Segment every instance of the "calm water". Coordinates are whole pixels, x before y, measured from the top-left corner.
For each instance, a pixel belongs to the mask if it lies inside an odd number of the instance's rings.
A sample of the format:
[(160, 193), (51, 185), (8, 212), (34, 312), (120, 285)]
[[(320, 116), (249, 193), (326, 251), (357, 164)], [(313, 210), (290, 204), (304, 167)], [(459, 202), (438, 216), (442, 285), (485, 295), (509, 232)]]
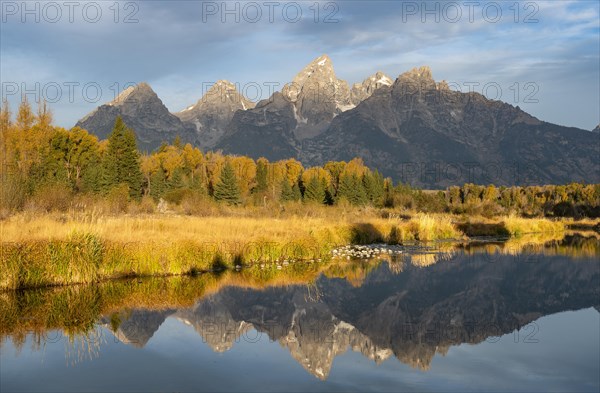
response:
[(219, 277), (121, 282), (102, 286), (0, 294), (2, 343), (0, 359), (0, 391), (349, 391), (600, 391), (600, 267), (597, 244), (578, 246), (565, 245), (498, 252), (496, 245), (459, 247), (439, 252), (402, 254), (382, 261), (346, 262), (314, 270), (315, 277), (303, 280), (288, 278), (270, 284), (258, 281), (257, 275), (231, 272)]

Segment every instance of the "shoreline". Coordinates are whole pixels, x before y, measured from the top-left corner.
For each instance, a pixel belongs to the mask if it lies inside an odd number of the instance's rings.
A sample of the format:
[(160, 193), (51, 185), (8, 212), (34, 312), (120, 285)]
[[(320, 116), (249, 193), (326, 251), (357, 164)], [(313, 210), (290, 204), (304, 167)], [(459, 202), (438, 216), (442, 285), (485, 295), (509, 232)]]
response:
[(164, 215), (98, 217), (94, 220), (83, 218), (67, 218), (48, 214), (42, 217), (14, 216), (1, 222), (0, 291), (95, 282), (121, 278), (156, 277), (195, 275), (207, 272), (246, 267), (258, 264), (278, 264), (301, 265), (311, 261), (329, 259), (336, 247), (371, 244), (404, 245), (415, 244), (418, 248), (432, 242), (465, 242), (480, 241), (483, 234), (489, 240), (517, 239), (532, 233), (554, 240), (568, 231), (568, 223), (564, 221), (505, 217), (495, 221), (446, 215), (416, 214), (406, 218), (349, 217), (333, 222), (326, 218), (312, 217), (263, 218), (257, 217), (199, 217)]

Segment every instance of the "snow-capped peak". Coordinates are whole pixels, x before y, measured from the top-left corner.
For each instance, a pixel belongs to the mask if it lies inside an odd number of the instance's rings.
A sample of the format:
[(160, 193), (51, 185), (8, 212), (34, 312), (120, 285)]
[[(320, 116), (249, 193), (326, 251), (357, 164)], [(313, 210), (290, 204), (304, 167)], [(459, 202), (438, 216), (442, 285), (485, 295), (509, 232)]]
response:
[(362, 101), (369, 97), (378, 89), (385, 86), (393, 86), (393, 80), (382, 72), (378, 71), (373, 75), (364, 80), (362, 83), (355, 83), (352, 88), (351, 93), (351, 97), (353, 105), (358, 105)]
[(385, 86), (390, 86), (393, 84), (393, 80), (389, 77), (381, 72), (379, 72), (374, 76), (378, 78), (375, 82), (376, 84), (387, 85)]

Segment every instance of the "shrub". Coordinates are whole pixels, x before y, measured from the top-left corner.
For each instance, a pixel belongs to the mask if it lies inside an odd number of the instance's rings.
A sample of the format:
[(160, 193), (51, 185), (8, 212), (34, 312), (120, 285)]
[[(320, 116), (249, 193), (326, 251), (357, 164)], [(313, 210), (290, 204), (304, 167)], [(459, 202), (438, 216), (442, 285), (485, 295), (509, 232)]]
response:
[(126, 212), (127, 210), (129, 198), (129, 188), (127, 184), (123, 183), (117, 186), (113, 187), (108, 193), (106, 199), (108, 206), (109, 211), (114, 214)]
[(213, 201), (205, 194), (201, 192), (192, 192), (185, 195), (180, 203), (180, 207), (184, 214), (190, 215), (205, 216), (212, 215), (215, 211), (215, 205)]
[(146, 195), (138, 202), (129, 205), (129, 212), (132, 214), (144, 214), (142, 213), (150, 214), (155, 213), (156, 205), (152, 197)]
[(165, 201), (169, 203), (179, 205), (184, 199), (185, 198), (192, 194), (192, 191), (188, 189), (176, 189), (166, 193), (163, 197)]
[(12, 211), (17, 210), (22, 208), (25, 202), (26, 196), (26, 188), (23, 179), (17, 176), (7, 175), (3, 175), (0, 179), (0, 211)]
[(72, 195), (72, 191), (68, 186), (58, 183), (47, 185), (39, 188), (26, 204), (26, 209), (30, 210), (47, 212), (56, 211), (62, 212), (67, 211), (70, 206)]

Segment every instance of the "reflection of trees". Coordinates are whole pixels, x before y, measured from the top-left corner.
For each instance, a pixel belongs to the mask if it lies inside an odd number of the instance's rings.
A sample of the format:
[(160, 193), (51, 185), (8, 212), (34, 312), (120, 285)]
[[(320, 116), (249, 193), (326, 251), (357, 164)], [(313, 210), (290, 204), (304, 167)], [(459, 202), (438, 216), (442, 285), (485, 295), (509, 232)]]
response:
[(587, 232), (583, 234), (576, 233), (564, 235), (560, 234), (552, 233), (530, 234), (519, 237), (511, 238), (506, 241), (469, 242), (457, 245), (467, 253), (482, 254), (494, 254), (511, 255), (519, 257), (528, 256), (551, 256), (560, 255), (570, 257), (575, 259), (582, 258), (594, 258), (600, 255), (600, 234), (593, 232)]

